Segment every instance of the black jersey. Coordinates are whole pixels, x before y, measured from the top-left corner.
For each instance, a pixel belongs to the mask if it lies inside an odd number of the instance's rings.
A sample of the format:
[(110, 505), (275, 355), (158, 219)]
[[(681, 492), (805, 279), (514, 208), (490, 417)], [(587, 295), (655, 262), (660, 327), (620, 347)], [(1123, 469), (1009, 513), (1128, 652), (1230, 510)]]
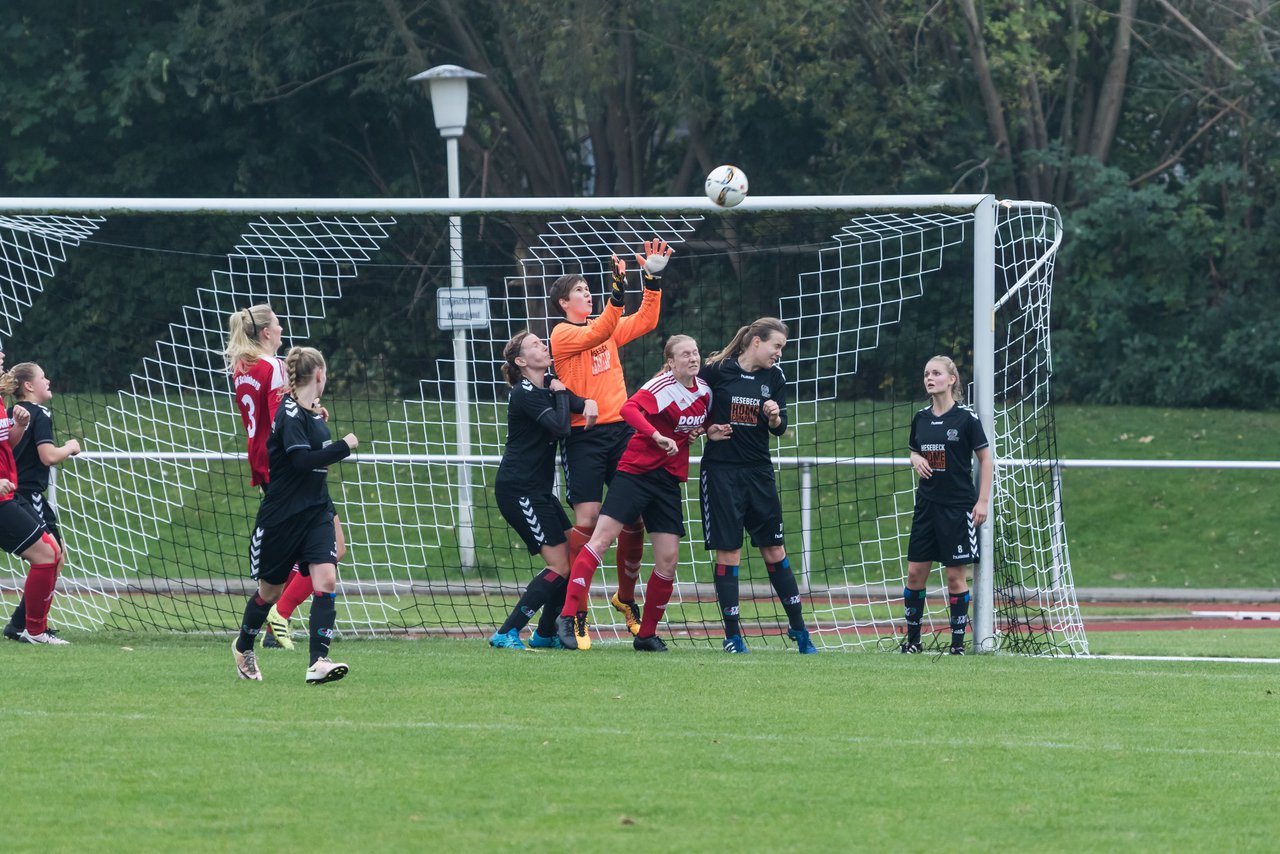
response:
[(44, 493), (48, 488), (50, 467), (45, 465), (40, 459), (38, 446), (55, 443), (51, 416), (49, 410), (43, 406), (27, 401), (19, 401), (10, 410), (10, 418), (20, 405), (30, 413), (30, 421), (22, 438), (13, 450), (16, 462), (18, 489), (25, 493)]
[(930, 405), (917, 412), (911, 423), (909, 449), (924, 456), (932, 469), (932, 477), (920, 479), (917, 496), (945, 506), (970, 506), (976, 502), (978, 493), (973, 481), (973, 453), (988, 446), (988, 441), (977, 414), (967, 406), (957, 404), (940, 416), (934, 414)]
[(509, 391), (506, 446), (494, 485), (531, 491), (551, 491), (554, 479), (557, 442), (569, 434), (572, 396), (568, 391), (553, 392), (537, 386), (523, 376)]
[(298, 514), (330, 505), (330, 498), (327, 486), (327, 467), (350, 455), (351, 451), (346, 442), (331, 443), (331, 435), (327, 425), (320, 415), (301, 407), (291, 395), (285, 394), (282, 399), (273, 422), (267, 445), (269, 468), (269, 481), (258, 512), (257, 527), (264, 528), (274, 526)]
[[(717, 363), (703, 366), (698, 374), (712, 389), (712, 401), (706, 424), (732, 424), (733, 430), (730, 439), (705, 442), (702, 464), (758, 465), (770, 463), (770, 434), (780, 437), (787, 429), (786, 392), (786, 376), (777, 365), (748, 372), (742, 369), (737, 359), (730, 357)], [(773, 400), (778, 404), (781, 421), (777, 428), (771, 427), (761, 408), (766, 400)]]

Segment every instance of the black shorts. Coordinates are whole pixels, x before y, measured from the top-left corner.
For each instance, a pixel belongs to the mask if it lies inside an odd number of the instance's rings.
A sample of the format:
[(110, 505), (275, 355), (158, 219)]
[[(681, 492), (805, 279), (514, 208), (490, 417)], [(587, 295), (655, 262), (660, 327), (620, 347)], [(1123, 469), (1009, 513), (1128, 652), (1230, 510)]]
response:
[(497, 485), (495, 489), (496, 503), (504, 519), (523, 541), (531, 554), (538, 554), (543, 546), (554, 547), (566, 542), (566, 534), (571, 524), (558, 497), (551, 493)]
[(19, 492), (14, 495), (14, 500), (22, 504), (32, 516), (44, 523), (45, 528), (58, 542), (59, 546), (63, 546), (63, 539), (61, 535), (55, 510), (42, 493), (38, 492)]
[(0, 501), (0, 548), (11, 554), (20, 555), (37, 542), (46, 532), (45, 526), (24, 504), (15, 499)]
[(311, 564), (337, 563), (336, 537), (333, 522), (334, 515), (330, 507), (322, 507), (313, 512), (299, 514), (278, 525), (267, 528), (255, 527), (250, 544), (251, 578), (271, 584), (282, 584), (286, 582), (293, 567), (296, 563), (301, 574), (309, 576)]
[(939, 505), (926, 499), (917, 499), (913, 516), (908, 548), (908, 561), (920, 563), (940, 563), (946, 566), (957, 566), (978, 563), (980, 558), (978, 534), (973, 522), (971, 507)]
[(603, 503), (601, 514), (626, 523), (642, 518), (649, 533), (670, 533), (683, 537), (685, 533), (682, 510), (683, 498), (680, 481), (664, 469), (640, 474), (618, 472)]
[(757, 548), (784, 546), (783, 518), (772, 465), (743, 467), (702, 465), (700, 479), (700, 498), (705, 547), (709, 550), (734, 551), (742, 547), (744, 527), (750, 534), (752, 545)]
[(595, 426), (590, 429), (574, 428), (563, 444), (561, 458), (566, 483), (567, 501), (571, 506), (581, 503), (597, 503), (602, 500), (605, 484), (611, 485), (619, 461), (634, 431), (625, 421)]

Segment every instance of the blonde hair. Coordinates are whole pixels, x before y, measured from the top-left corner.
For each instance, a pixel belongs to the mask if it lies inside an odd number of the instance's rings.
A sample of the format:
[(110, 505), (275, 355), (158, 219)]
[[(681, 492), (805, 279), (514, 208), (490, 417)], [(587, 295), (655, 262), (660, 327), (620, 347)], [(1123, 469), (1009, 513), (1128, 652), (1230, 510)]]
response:
[[(295, 346), (291, 348), (285, 358), (284, 366), (286, 375), (284, 390), (292, 394), (301, 386), (306, 385), (314, 379), (317, 371), (327, 368), (323, 354), (314, 347)], [(310, 401), (306, 405), (310, 407)]]
[(14, 388), (3, 392), (7, 394), (11, 391), (17, 400), (25, 400), (24, 387), (25, 383), (34, 381), (37, 373), (40, 369), (37, 363), (31, 362), (23, 362), (14, 366), (6, 375), (14, 381)]
[(774, 333), (780, 333), (785, 337), (789, 337), (789, 330), (785, 323), (775, 317), (761, 317), (751, 323), (740, 328), (731, 340), (724, 348), (708, 356), (705, 361), (708, 365), (717, 364), (730, 357), (736, 357), (744, 352), (754, 338), (766, 340)]
[(260, 340), (261, 332), (269, 326), (275, 314), (270, 305), (266, 303), (260, 303), (232, 313), (228, 318), (228, 331), (224, 359), (228, 373), (232, 373), (242, 365), (247, 368), (252, 366), (265, 352)]
[(943, 355), (935, 355), (926, 362), (926, 367), (929, 363), (938, 362), (942, 363), (948, 374), (956, 380), (951, 388), (953, 399), (958, 403), (963, 403), (965, 398), (964, 391), (964, 387), (955, 363), (950, 357)]
[(17, 380), (15, 378), (13, 369), (0, 375), (0, 398), (12, 394), (18, 386)]
[(504, 363), (501, 368), (504, 377), (510, 386), (514, 386), (522, 376), (522, 369), (513, 361), (520, 356), (525, 339), (533, 333), (526, 329), (516, 333), (503, 348)]
[(658, 372), (654, 374), (654, 377), (660, 376), (665, 373), (669, 373), (670, 369), (666, 363), (670, 361), (674, 356), (674, 352), (676, 347), (686, 342), (691, 343), (696, 347), (698, 343), (692, 337), (684, 334), (676, 334), (669, 337), (664, 344), (663, 353), (663, 367)]

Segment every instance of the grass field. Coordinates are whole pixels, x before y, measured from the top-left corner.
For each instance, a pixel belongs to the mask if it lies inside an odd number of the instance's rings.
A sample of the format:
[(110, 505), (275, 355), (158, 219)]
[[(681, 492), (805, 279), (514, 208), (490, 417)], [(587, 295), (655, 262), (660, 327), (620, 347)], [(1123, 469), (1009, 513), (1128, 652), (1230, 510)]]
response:
[[(1039, 851), (1270, 850), (1280, 829), (1274, 794), (1280, 786), (1280, 665), (838, 654), (804, 657), (768, 650), (737, 658), (682, 645), (666, 656), (640, 657), (624, 646), (598, 646), (589, 653), (500, 653), (477, 641), (346, 641), (334, 648), (353, 674), (342, 682), (317, 688), (303, 685), (301, 654), (263, 653), (264, 683), (235, 680), (226, 638), (98, 634), (61, 649), (0, 645), (6, 689), (0, 696), (0, 767), (9, 781), (0, 847), (5, 852), (112, 851), (375, 850), (788, 851), (1034, 850)], [(1199, 649), (1211, 655), (1219, 644), (1280, 650), (1280, 630), (1225, 632)], [(1173, 632), (1116, 634), (1116, 652), (1170, 651)]]

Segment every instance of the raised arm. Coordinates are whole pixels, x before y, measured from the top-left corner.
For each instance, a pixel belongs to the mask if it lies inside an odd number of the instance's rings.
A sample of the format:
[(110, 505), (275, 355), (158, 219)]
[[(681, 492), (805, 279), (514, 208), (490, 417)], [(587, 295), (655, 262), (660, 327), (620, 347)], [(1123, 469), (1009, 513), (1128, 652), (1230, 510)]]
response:
[(606, 304), (605, 310), (590, 325), (580, 326), (564, 321), (559, 323), (552, 329), (550, 337), (550, 348), (555, 358), (564, 358), (592, 349), (607, 341), (615, 332), (622, 315), (622, 306), (610, 300)]

